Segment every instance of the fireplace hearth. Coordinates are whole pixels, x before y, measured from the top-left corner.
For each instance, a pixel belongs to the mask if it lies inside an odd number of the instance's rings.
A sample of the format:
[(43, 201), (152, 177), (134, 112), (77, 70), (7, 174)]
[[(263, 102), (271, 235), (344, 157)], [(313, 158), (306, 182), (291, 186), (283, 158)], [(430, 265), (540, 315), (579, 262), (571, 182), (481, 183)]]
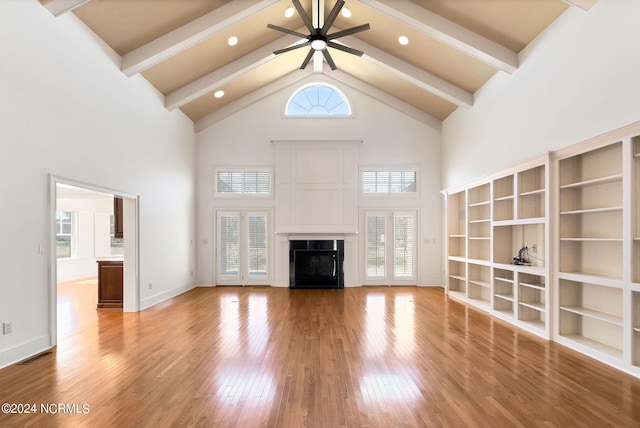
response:
[(319, 288), (324, 289), (344, 289), (344, 240), (290, 240), (290, 288), (301, 289)]

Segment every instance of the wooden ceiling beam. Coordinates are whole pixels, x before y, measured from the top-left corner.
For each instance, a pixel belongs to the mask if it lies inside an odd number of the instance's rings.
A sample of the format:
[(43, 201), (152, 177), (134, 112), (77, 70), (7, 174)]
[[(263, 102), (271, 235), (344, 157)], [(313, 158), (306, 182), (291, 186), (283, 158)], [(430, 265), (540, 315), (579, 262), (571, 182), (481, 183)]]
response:
[(517, 53), (510, 50), (505, 47), (419, 6), (407, 0), (360, 0), (360, 2), (417, 30), (498, 69), (510, 74), (516, 71), (520, 65)]
[(593, 7), (598, 1), (599, 0), (561, 0), (564, 2), (570, 5), (578, 7), (586, 11), (587, 11)]
[(43, 1), (43, 6), (50, 11), (53, 15), (57, 17), (69, 12), (78, 7), (88, 2), (90, 0), (51, 0), (45, 3)]
[(213, 72), (183, 87), (172, 92), (165, 97), (165, 107), (171, 111), (181, 107), (186, 104), (204, 95), (217, 89), (223, 85), (258, 67), (275, 58), (273, 51), (293, 44), (306, 41), (291, 35), (286, 35), (271, 43)]
[(473, 94), (466, 91), (400, 59), (362, 41), (354, 36), (342, 37), (338, 42), (342, 42), (346, 45), (365, 52), (362, 58), (375, 64), (393, 73), (399, 77), (462, 108), (469, 109), (473, 106)]
[(143, 71), (193, 46), (235, 24), (275, 4), (279, 0), (263, 0), (256, 4), (253, 0), (234, 0), (217, 9), (142, 46), (122, 56), (121, 69), (125, 75), (130, 76)]

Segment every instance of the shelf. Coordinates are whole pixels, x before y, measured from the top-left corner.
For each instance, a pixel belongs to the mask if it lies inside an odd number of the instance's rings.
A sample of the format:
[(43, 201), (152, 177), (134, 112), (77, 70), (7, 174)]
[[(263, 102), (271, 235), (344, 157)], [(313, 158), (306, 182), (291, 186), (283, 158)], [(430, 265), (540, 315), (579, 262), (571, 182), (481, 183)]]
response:
[(471, 220), (467, 221), (471, 224), (486, 223), (491, 222), (491, 219), (485, 218), (483, 219)]
[(583, 237), (581, 238), (575, 237), (573, 238), (560, 238), (560, 241), (581, 242), (622, 242), (624, 238), (593, 238)]
[(498, 220), (493, 222), (493, 226), (513, 226), (533, 224), (545, 224), (547, 220), (543, 217), (532, 217), (530, 218), (522, 218), (515, 220)]
[(530, 191), (519, 193), (519, 196), (525, 196), (544, 195), (546, 191), (543, 187), (543, 189), (538, 189)]
[(486, 200), (484, 201), (477, 202), (473, 203), (471, 203), (467, 206), (472, 207), (476, 207), (481, 206), (488, 205), (492, 202), (490, 200)]
[(494, 263), (494, 267), (497, 268), (507, 270), (527, 273), (536, 275), (545, 276), (545, 266), (534, 266), (518, 265), (502, 263)]
[(449, 235), (450, 238), (466, 238), (466, 235), (462, 234), (457, 234), (453, 235)]
[(519, 285), (524, 286), (530, 288), (532, 288), (543, 291), (547, 289), (546, 288), (544, 285), (540, 284), (534, 284), (523, 282), (519, 282)]
[(620, 206), (614, 206), (610, 207), (594, 208), (589, 209), (585, 209), (566, 211), (561, 211), (559, 215), (564, 215), (587, 214), (596, 213), (615, 212), (622, 211), (624, 207)]
[(514, 297), (513, 295), (495, 294), (494, 295), (495, 297), (512, 302), (514, 301)]
[(622, 326), (623, 324), (623, 318), (618, 316), (613, 315), (577, 306), (560, 306), (560, 309), (580, 315), (585, 316), (602, 321), (610, 323), (615, 325)]
[(448, 293), (448, 295), (459, 300), (464, 300), (466, 296), (464, 291), (450, 289)]
[(568, 189), (575, 188), (586, 187), (603, 184), (617, 182), (621, 182), (624, 175), (620, 174), (613, 175), (591, 179), (578, 182), (561, 185), (559, 189)]
[(511, 201), (516, 197), (513, 195), (507, 195), (509, 196), (505, 196), (494, 198), (495, 203), (496, 202), (505, 201)]
[(494, 277), (494, 280), (501, 281), (513, 284), (514, 283), (514, 279), (510, 278), (508, 278)]
[(492, 238), (488, 237), (469, 237), (469, 240), (489, 240)]
[(458, 275), (449, 275), (449, 278), (455, 279), (461, 281), (466, 281), (466, 277)]
[(519, 305), (527, 307), (540, 312), (544, 312), (546, 311), (546, 307), (543, 303), (535, 302), (518, 302)]
[(466, 262), (466, 258), (463, 256), (454, 256), (450, 255), (448, 258), (448, 260), (452, 261), (461, 262)]
[(588, 283), (596, 285), (622, 289), (625, 283), (619, 278), (609, 276), (592, 274), (587, 274), (579, 272), (570, 272), (558, 271), (558, 278), (571, 281)]
[(470, 285), (471, 284), (474, 284), (479, 286), (487, 288), (491, 288), (491, 284), (487, 282), (483, 281), (473, 280), (469, 280)]
[(473, 264), (486, 266), (490, 266), (491, 264), (491, 262), (489, 260), (473, 258), (469, 258), (471, 259), (468, 259), (469, 264)]
[(579, 335), (563, 335), (561, 336), (579, 344), (597, 351), (610, 357), (621, 360), (623, 355), (622, 351), (618, 349), (601, 343)]

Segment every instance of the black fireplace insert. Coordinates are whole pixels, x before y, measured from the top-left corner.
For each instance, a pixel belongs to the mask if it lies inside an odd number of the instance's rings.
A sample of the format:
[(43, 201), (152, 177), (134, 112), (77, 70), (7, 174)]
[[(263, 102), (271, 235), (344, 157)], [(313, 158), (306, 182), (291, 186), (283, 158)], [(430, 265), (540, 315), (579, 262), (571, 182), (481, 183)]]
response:
[(344, 289), (344, 240), (290, 240), (290, 288), (311, 288)]

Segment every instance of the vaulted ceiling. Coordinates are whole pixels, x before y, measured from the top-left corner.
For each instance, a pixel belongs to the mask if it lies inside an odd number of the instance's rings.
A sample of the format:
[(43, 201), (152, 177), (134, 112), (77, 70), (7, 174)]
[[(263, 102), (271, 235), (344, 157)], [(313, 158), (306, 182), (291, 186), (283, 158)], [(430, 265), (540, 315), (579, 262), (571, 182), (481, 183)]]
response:
[[(338, 38), (336, 42), (364, 52), (361, 57), (331, 47), (327, 48), (338, 69), (332, 71), (321, 52), (316, 53), (305, 69), (299, 69), (309, 51), (307, 46), (274, 56), (273, 51), (307, 40), (266, 27), (271, 24), (305, 34), (310, 32), (298, 13), (286, 18), (285, 11), (295, 5), (288, 0), (41, 0), (42, 5), (56, 16), (71, 12), (121, 56), (121, 72), (128, 76), (140, 73), (165, 96), (165, 107), (169, 110), (180, 109), (195, 122), (195, 130), (201, 130), (255, 101), (314, 73), (321, 73), (367, 94), (434, 126), (439, 126), (456, 108), (473, 109), (475, 92), (496, 73), (515, 73), (520, 67), (518, 53), (569, 7), (578, 7), (587, 10), (598, 0), (347, 0), (344, 7), (352, 16), (338, 15), (329, 34), (369, 22), (370, 30)], [(337, 0), (301, 0), (300, 4), (316, 26), (328, 17)], [(397, 41), (401, 35), (408, 39), (408, 44), (402, 45)], [(237, 45), (229, 45), (230, 37), (237, 37)]]

